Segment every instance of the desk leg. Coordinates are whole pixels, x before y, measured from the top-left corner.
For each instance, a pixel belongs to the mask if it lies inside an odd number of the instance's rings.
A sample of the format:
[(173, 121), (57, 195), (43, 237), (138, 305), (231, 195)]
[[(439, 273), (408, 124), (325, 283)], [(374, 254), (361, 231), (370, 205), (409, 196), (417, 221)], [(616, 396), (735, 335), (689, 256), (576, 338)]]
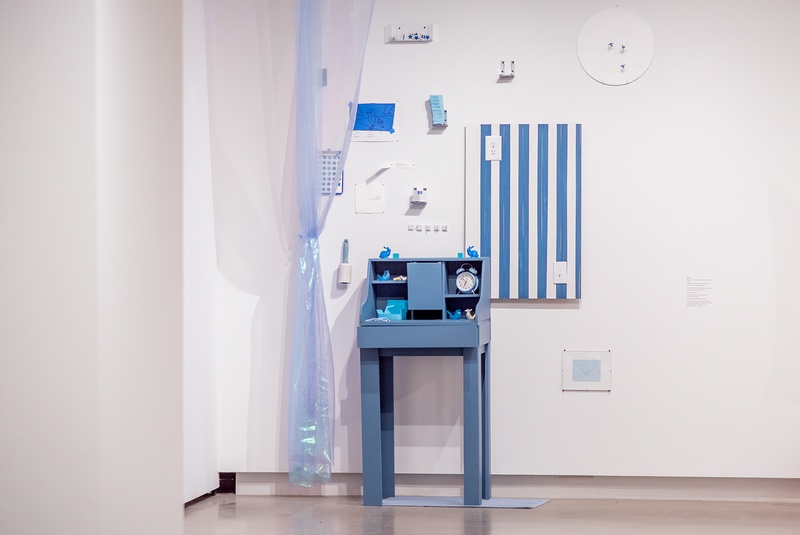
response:
[(489, 344), (486, 344), (482, 360), (482, 450), (483, 488), (482, 495), (483, 499), (491, 499), (491, 437), (490, 414), (490, 361), (491, 363)]
[(464, 431), (464, 505), (480, 505), (482, 501), (483, 488), (482, 479), (482, 445), (483, 439), (481, 429), (483, 409), (481, 399), (481, 371), (480, 352), (478, 347), (464, 349), (463, 363), (464, 399), (463, 417)]
[(361, 391), (362, 441), (363, 505), (382, 505), (382, 498), (381, 419), (380, 360), (378, 349), (360, 349)]
[(395, 497), (395, 483), (394, 420), (394, 394), (393, 371), (393, 357), (379, 357), (380, 379), (381, 442), (382, 498)]

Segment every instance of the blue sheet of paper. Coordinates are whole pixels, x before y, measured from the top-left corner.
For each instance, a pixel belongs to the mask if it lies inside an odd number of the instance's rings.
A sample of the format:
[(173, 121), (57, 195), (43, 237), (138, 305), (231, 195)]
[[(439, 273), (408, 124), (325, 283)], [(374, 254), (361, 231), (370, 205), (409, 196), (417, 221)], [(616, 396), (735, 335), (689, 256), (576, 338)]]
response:
[(382, 131), (394, 133), (394, 129), (395, 103), (358, 103), (356, 119), (354, 125), (354, 130), (367, 131)]

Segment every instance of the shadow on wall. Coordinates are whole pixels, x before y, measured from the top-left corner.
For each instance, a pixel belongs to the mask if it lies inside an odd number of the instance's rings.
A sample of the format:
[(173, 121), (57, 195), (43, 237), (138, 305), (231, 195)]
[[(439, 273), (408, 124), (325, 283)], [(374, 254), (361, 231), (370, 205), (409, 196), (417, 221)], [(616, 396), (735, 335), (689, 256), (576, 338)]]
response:
[[(288, 382), (291, 335), (291, 322), (285, 319), (292, 317), (294, 309), (293, 290), (295, 286), (292, 243), (289, 237), (297, 234), (296, 202), (285, 203), (274, 197), (270, 206), (269, 182), (253, 176), (236, 175), (236, 170), (225, 153), (219, 150), (215, 163), (214, 194), (218, 270), (236, 289), (259, 298), (250, 323), (251, 343), (247, 432), (247, 468), (270, 467), (275, 464), (272, 442), (277, 440), (282, 452), (278, 464), (286, 465), (286, 429), (283, 385)], [(274, 411), (280, 405), (282, 423), (279, 429), (273, 429)], [(292, 197), (294, 193), (290, 192), (281, 197)], [(276, 403), (275, 385), (279, 390)], [(222, 391), (217, 394), (223, 396), (230, 394)], [(222, 418), (237, 418), (234, 414)], [(293, 184), (286, 177), (284, 183)], [(224, 363), (227, 356), (220, 355)], [(276, 375), (284, 379), (276, 381)], [(294, 170), (286, 169), (287, 175)]]
[[(462, 362), (460, 358), (403, 357), (395, 359), (395, 412), (396, 447), (428, 447), (443, 451), (449, 447), (460, 448), (463, 444), (461, 423), (463, 400)], [(352, 473), (360, 473), (362, 460), (360, 358), (356, 331), (360, 318), (360, 308), (365, 298), (367, 281), (362, 280), (356, 291), (348, 291), (337, 283), (335, 270), (330, 281), (330, 299), (349, 297), (332, 327), (332, 343), (334, 348), (347, 348), (347, 354), (335, 355), (336, 371), (339, 378), (336, 399), (340, 401), (337, 414), (338, 431), (343, 432), (335, 437), (336, 451), (341, 452), (333, 471)], [(438, 467), (426, 466), (407, 468), (434, 471)], [(459, 467), (451, 467), (457, 472)]]
[[(362, 280), (357, 289), (349, 292), (349, 298), (333, 325), (331, 335), (333, 347), (349, 347), (346, 355), (333, 356), (338, 365), (344, 362), (338, 377), (339, 390), (336, 394), (336, 398), (339, 402), (337, 417), (338, 428), (344, 431), (344, 436), (335, 436), (336, 450), (343, 453), (339, 460), (350, 473), (361, 472), (361, 414), (359, 350), (357, 346), (356, 329), (360, 319), (360, 307), (365, 297), (366, 280)], [(341, 298), (347, 295), (347, 290), (336, 282), (336, 273), (335, 271), (331, 283), (331, 298)], [(342, 467), (337, 468), (334, 463), (334, 470), (341, 471)]]

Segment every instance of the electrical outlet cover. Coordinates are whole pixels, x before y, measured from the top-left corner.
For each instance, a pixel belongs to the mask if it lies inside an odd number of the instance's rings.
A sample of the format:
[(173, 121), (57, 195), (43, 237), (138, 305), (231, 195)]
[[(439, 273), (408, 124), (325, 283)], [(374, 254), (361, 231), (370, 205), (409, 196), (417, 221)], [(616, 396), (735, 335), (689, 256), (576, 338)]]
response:
[(485, 137), (485, 159), (488, 161), (500, 161), (502, 158), (502, 137), (499, 135), (491, 135)]

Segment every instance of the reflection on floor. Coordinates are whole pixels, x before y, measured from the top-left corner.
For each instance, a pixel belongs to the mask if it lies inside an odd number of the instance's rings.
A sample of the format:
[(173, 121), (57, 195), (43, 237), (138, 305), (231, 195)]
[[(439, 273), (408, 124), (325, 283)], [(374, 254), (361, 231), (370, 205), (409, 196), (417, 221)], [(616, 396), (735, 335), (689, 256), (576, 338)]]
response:
[(789, 503), (628, 500), (593, 500), (555, 499), (535, 509), (500, 509), (401, 507), (363, 507), (360, 497), (294, 497), (238, 496), (231, 494), (219, 494), (185, 508), (185, 535), (311, 535), (363, 535), (490, 534), (501, 535), (526, 534), (545, 535), (570, 534), (618, 535), (635, 534), (738, 535), (800, 534), (800, 504)]

